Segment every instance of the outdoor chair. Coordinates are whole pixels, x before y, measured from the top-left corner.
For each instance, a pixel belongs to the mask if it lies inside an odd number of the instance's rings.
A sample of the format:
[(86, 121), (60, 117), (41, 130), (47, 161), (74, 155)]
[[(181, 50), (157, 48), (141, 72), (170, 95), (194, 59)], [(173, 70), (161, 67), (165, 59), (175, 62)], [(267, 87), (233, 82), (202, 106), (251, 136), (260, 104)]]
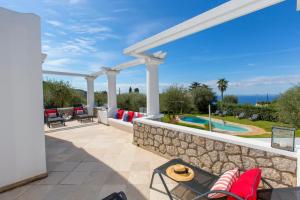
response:
[(253, 114), (249, 119), (249, 120), (254, 121), (258, 120), (259, 116), (258, 114)]
[(87, 119), (93, 122), (93, 116), (88, 115), (87, 111), (82, 107), (74, 107), (73, 110), (73, 114), (74, 118), (81, 122), (82, 123), (84, 122), (82, 121)]
[[(211, 190), (214, 185), (218, 180), (220, 176), (215, 175), (199, 168), (189, 164), (178, 158), (171, 160), (155, 169), (154, 169), (151, 180), (150, 185), (150, 189), (156, 189), (152, 187), (154, 176), (158, 174), (166, 192), (170, 200), (181, 198), (180, 195), (173, 196), (170, 191), (163, 177), (166, 176), (179, 184), (176, 187), (180, 188), (179, 191), (184, 191), (183, 188), (184, 188), (192, 193), (194, 197), (190, 200), (204, 200), (213, 199), (208, 197), (210, 193), (211, 194), (225, 194), (226, 196), (218, 198), (218, 200), (225, 200), (229, 197), (233, 197), (237, 200), (244, 200), (244, 199), (228, 191), (222, 190)], [(172, 179), (174, 178), (169, 177), (166, 171), (169, 167), (177, 164), (181, 164), (190, 168), (194, 171), (194, 178), (188, 181), (179, 181)], [(263, 178), (255, 180), (261, 180), (264, 186), (268, 187), (270, 189), (257, 190), (257, 200), (286, 200), (287, 198), (273, 198), (272, 195), (275, 195), (277, 189), (273, 189), (271, 185)], [(292, 191), (296, 191), (300, 194), (299, 188), (290, 188)], [(289, 198), (289, 200), (300, 199), (300, 198)], [(289, 194), (292, 197), (298, 194)], [(243, 187), (242, 185), (238, 187)], [(272, 198), (267, 198), (271, 196)]]
[(220, 112), (221, 111), (217, 110), (212, 114), (217, 115), (221, 114), (220, 113)]
[(46, 122), (48, 127), (50, 128), (51, 126), (51, 124), (58, 123), (58, 122), (62, 124), (64, 127), (65, 125), (65, 119), (59, 114), (57, 109), (56, 108), (54, 109), (45, 109), (44, 113), (45, 119)]
[(127, 198), (124, 192), (123, 193), (122, 191), (117, 193), (115, 192), (113, 193), (101, 200), (127, 200)]
[(222, 116), (223, 117), (227, 115), (228, 113), (228, 111), (224, 111), (220, 113), (219, 112), (219, 116)]
[(240, 115), (237, 116), (238, 119), (242, 119), (245, 118), (245, 114), (246, 113), (242, 112), (238, 114)]

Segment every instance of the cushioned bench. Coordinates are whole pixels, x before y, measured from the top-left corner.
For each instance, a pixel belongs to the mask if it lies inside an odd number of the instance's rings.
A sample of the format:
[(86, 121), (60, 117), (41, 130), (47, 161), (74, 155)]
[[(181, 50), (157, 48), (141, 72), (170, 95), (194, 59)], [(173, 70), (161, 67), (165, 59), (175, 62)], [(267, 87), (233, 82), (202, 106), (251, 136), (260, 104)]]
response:
[[(108, 118), (108, 124), (112, 126), (122, 130), (125, 131), (133, 133), (133, 127), (132, 120), (134, 120), (134, 118), (139, 118), (144, 116), (144, 114), (136, 112), (133, 112), (134, 114), (134, 116), (127, 116), (125, 115), (131, 112), (132, 113), (132, 111), (127, 111), (120, 109), (114, 113), (114, 118)], [(126, 117), (130, 120), (128, 121), (124, 120), (125, 116)]]

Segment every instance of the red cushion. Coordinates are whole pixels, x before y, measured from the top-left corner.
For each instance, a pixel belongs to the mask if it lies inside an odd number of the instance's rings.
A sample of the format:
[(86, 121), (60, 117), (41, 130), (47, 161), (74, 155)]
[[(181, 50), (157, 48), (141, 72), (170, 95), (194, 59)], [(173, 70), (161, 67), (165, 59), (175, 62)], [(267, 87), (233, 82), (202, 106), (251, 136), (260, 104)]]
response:
[(134, 112), (132, 111), (128, 111), (128, 117), (129, 115), (128, 122), (132, 122), (132, 121), (134, 117)]
[(47, 118), (49, 114), (52, 113), (57, 113), (57, 110), (55, 109), (46, 109), (45, 111), (45, 115)]
[(118, 119), (122, 119), (123, 118), (124, 110), (123, 109), (119, 109), (118, 112)]
[(75, 111), (79, 110), (83, 110), (83, 108), (81, 107), (74, 107), (73, 110)]
[[(261, 179), (261, 170), (257, 168), (254, 168), (243, 173), (238, 180), (234, 183), (233, 184), (230, 190), (230, 192), (237, 195), (246, 200), (256, 200), (257, 193), (257, 189)], [(227, 200), (235, 200), (235, 198), (228, 196)]]

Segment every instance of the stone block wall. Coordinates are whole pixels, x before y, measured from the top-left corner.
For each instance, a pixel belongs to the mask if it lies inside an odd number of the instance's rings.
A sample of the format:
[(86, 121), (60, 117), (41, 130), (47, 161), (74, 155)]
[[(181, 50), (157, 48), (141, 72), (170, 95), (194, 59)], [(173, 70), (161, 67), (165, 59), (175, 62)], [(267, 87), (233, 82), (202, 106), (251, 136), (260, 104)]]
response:
[(224, 142), (220, 140), (214, 140), (183, 132), (173, 130), (166, 128), (162, 128), (158, 126), (143, 124), (145, 123), (135, 122), (134, 126), (133, 143), (138, 146), (167, 158), (180, 158), (192, 164), (217, 175), (221, 174), (227, 170), (237, 167), (243, 170), (249, 169), (254, 167), (258, 167), (262, 169), (262, 176), (274, 187), (279, 187), (296, 186), (296, 174), (297, 162), (296, 158), (273, 153), (266, 151), (251, 148), (244, 146)]

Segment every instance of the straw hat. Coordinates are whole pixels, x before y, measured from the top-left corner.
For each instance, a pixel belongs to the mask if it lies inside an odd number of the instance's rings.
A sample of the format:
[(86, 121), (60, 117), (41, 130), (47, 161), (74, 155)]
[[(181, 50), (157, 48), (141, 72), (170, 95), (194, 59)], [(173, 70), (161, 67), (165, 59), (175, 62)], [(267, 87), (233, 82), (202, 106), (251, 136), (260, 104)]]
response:
[(181, 164), (176, 164), (171, 166), (166, 169), (166, 174), (171, 178), (176, 181), (189, 181), (193, 179), (195, 174), (194, 175), (194, 171), (191, 168)]

